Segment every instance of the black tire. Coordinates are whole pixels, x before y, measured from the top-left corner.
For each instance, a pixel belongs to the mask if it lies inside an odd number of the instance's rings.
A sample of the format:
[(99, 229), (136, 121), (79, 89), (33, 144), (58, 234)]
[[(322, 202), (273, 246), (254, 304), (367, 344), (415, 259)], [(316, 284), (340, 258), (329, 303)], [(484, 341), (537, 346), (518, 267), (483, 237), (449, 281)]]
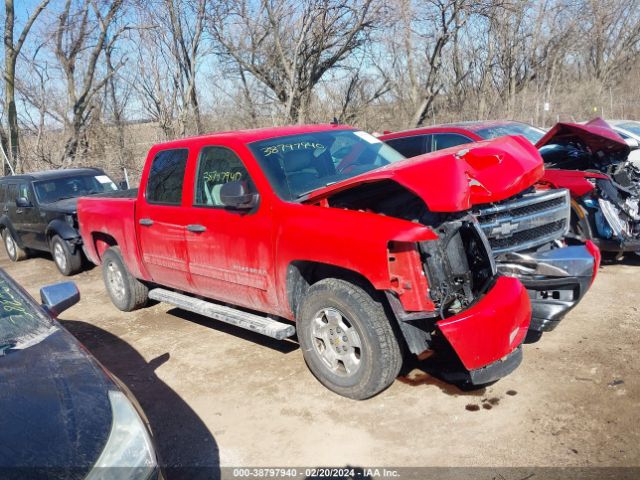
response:
[(27, 258), (28, 256), (25, 250), (19, 247), (13, 236), (8, 228), (4, 228), (2, 231), (2, 236), (3, 242), (8, 258), (13, 262), (21, 261)]
[[(395, 380), (402, 366), (402, 355), (395, 333), (382, 303), (373, 299), (365, 290), (347, 281), (331, 278), (319, 281), (311, 286), (303, 299), (298, 312), (297, 333), (306, 363), (313, 374), (327, 388), (340, 395), (354, 399), (362, 400), (373, 396), (385, 389)], [(341, 320), (337, 323), (343, 327), (332, 330), (330, 316), (335, 317), (335, 310), (340, 314)], [(328, 342), (318, 337), (318, 329), (322, 330)], [(335, 360), (337, 354), (349, 361)], [(359, 342), (360, 348), (354, 347)], [(327, 356), (334, 358), (328, 361)]]
[(144, 307), (148, 301), (148, 290), (147, 286), (132, 276), (126, 267), (122, 258), (119, 247), (115, 246), (107, 249), (103, 255), (102, 262), (103, 281), (111, 299), (114, 305), (122, 311), (129, 312)]
[(73, 253), (68, 243), (58, 235), (54, 235), (51, 240), (50, 245), (51, 253), (55, 264), (58, 269), (63, 275), (68, 276), (72, 275), (80, 271), (82, 267), (82, 254), (80, 249), (77, 247)]

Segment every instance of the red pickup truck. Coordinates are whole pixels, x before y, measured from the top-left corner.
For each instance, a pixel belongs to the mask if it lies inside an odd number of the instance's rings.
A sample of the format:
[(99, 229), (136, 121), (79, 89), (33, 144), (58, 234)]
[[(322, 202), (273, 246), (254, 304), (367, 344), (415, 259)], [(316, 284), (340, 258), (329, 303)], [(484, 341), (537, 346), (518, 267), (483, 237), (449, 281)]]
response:
[(518, 279), (498, 275), (490, 246), (475, 217), (469, 214), (474, 205), (509, 198), (543, 175), (542, 162), (533, 145), (520, 137), (507, 137), (471, 146), (463, 152), (439, 152), (409, 160), (371, 135), (349, 127), (330, 124), (224, 132), (160, 144), (150, 149), (136, 198), (82, 198), (78, 205), (80, 229), (88, 258), (102, 266), (105, 284), (115, 306), (126, 312), (143, 306), (152, 298), (279, 339), (296, 335), (311, 372), (330, 390), (357, 400), (373, 396), (391, 384), (400, 371), (405, 350), (417, 355), (431, 349), (447, 358), (452, 354), (467, 382), (476, 385), (492, 382), (514, 370), (522, 360), (521, 345), (530, 323), (531, 307), (527, 293)]

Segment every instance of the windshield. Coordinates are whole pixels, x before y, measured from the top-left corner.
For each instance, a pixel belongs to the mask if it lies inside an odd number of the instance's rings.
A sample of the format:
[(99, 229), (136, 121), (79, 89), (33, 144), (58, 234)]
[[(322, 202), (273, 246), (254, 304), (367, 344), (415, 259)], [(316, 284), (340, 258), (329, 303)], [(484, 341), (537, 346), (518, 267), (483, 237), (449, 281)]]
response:
[(348, 179), (363, 173), (404, 159), (402, 155), (370, 134), (361, 131), (343, 130), (341, 131), (325, 131), (280, 137), (253, 143), (249, 146), (277, 194), (284, 200), (295, 200), (319, 188)]
[(93, 194), (116, 190), (118, 189), (114, 182), (106, 175), (80, 175), (35, 182), (34, 187), (39, 203), (44, 204), (52, 203), (62, 199), (79, 197)]
[(515, 122), (506, 124), (494, 126), (478, 130), (474, 132), (485, 139), (491, 139), (509, 135), (521, 135), (528, 139), (533, 144), (537, 143), (544, 135), (544, 131), (535, 127), (522, 123)]
[(0, 358), (12, 349), (23, 348), (49, 332), (52, 326), (51, 322), (44, 318), (4, 272), (0, 270)]
[(626, 123), (621, 123), (617, 125), (618, 127), (628, 131), (637, 136), (640, 136), (640, 122), (624, 122)]

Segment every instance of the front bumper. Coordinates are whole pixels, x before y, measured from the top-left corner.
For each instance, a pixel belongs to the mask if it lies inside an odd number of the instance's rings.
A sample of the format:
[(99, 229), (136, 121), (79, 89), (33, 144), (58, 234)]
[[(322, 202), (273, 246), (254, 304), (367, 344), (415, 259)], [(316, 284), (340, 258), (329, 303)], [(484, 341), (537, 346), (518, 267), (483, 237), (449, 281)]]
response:
[[(464, 367), (469, 372), (485, 369), (511, 355), (521, 344), (529, 327), (531, 312), (530, 302), (526, 290), (518, 279), (500, 276), (492, 287), (480, 300), (460, 314), (436, 322), (437, 327), (452, 348)], [(499, 369), (493, 370), (493, 374), (484, 376), (496, 376)], [(482, 377), (479, 372), (475, 375)], [(512, 370), (505, 370), (506, 374)]]
[(531, 302), (532, 316), (530, 330), (537, 332), (550, 331), (557, 327), (562, 318), (573, 308), (577, 305), (589, 288), (595, 277), (599, 263), (599, 255), (596, 247), (591, 244), (564, 247), (530, 254), (513, 254), (505, 256), (498, 261), (498, 269), (502, 274), (516, 277), (521, 281), (527, 290)]

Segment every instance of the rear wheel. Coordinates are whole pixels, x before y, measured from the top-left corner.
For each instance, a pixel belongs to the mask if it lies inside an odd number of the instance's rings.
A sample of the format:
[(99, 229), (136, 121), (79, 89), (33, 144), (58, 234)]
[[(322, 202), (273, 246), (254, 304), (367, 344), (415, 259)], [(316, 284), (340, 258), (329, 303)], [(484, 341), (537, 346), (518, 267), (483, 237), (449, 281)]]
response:
[(140, 308), (146, 305), (148, 301), (148, 287), (131, 275), (125, 265), (118, 246), (106, 250), (103, 256), (102, 263), (103, 281), (114, 305), (122, 311), (132, 311)]
[(2, 232), (2, 236), (6, 251), (8, 256), (11, 261), (16, 262), (27, 258), (27, 254), (25, 250), (19, 247), (8, 228), (4, 228)]
[(311, 371), (321, 383), (334, 392), (353, 399), (366, 399), (387, 388), (399, 373), (402, 363), (402, 357), (399, 345), (389, 319), (382, 304), (374, 299), (361, 288), (343, 280), (325, 278), (310, 287), (300, 307), (298, 322), (298, 337), (305, 360)]
[(68, 276), (79, 272), (82, 266), (82, 255), (79, 248), (73, 252), (66, 240), (57, 235), (54, 235), (51, 241), (51, 253), (58, 269), (63, 275)]

